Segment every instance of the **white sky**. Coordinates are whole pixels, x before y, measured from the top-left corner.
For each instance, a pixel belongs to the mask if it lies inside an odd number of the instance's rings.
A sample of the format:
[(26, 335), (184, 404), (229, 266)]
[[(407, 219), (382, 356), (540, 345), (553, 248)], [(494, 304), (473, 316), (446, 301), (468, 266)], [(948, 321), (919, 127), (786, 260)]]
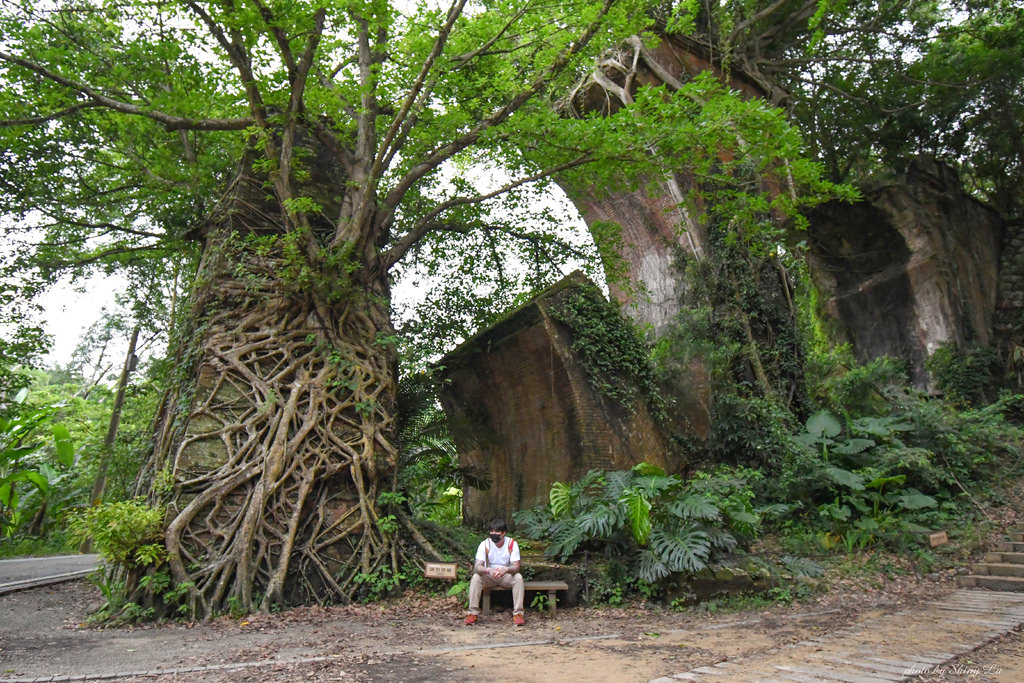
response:
[[(85, 283), (83, 292), (80, 285), (72, 286), (63, 281), (55, 285), (39, 300), (45, 310), (43, 322), (44, 329), (53, 339), (51, 350), (44, 358), (44, 365), (67, 364), (80, 339), (92, 324), (100, 320), (105, 308), (112, 310), (115, 306), (115, 297), (125, 284), (116, 278), (97, 276)], [(122, 358), (127, 349), (127, 340), (125, 340), (125, 351), (121, 353)]]
[[(50, 352), (44, 356), (44, 365), (49, 366), (68, 363), (83, 334), (104, 315), (104, 308), (114, 310), (116, 306), (115, 298), (126, 286), (121, 278), (98, 275), (86, 281), (73, 286), (65, 282), (56, 283), (40, 301), (44, 309), (44, 329), (54, 339)], [(542, 197), (534, 198), (564, 220), (561, 229), (575, 237), (574, 242), (593, 241), (578, 211), (561, 189), (550, 185)], [(430, 288), (422, 273), (418, 273), (414, 265), (405, 269), (408, 280), (399, 282), (392, 293), (398, 311), (428, 295)], [(479, 184), (478, 191), (485, 192), (497, 185), (510, 181), (500, 168), (487, 168), (486, 173), (481, 171), (466, 173), (466, 168), (461, 171), (462, 176)], [(108, 358), (123, 359), (128, 343), (126, 338), (123, 343), (110, 350)], [(568, 264), (566, 274), (580, 265)], [(411, 283), (417, 279), (421, 281), (420, 289)]]

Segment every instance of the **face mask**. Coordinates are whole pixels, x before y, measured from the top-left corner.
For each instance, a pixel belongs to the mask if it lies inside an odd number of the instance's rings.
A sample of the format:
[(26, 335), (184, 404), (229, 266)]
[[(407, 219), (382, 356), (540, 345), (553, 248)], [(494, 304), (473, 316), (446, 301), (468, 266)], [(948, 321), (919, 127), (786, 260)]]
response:
[(496, 545), (500, 543), (502, 539), (502, 535), (501, 534), (491, 533), (489, 536), (491, 541), (496, 544)]

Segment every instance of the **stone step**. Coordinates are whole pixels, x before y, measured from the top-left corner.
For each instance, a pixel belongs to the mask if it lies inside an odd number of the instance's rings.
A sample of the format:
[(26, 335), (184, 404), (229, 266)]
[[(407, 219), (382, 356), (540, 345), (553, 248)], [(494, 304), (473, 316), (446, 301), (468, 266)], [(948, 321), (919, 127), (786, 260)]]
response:
[(989, 563), (999, 563), (1020, 564), (1024, 564), (1024, 552), (992, 552), (985, 555), (984, 562)]
[(958, 577), (958, 582), (962, 587), (969, 588), (982, 588), (990, 590), (1017, 592), (1024, 592), (1024, 577), (1002, 576), (970, 575), (966, 575)]
[(1024, 531), (1020, 530), (1010, 530), (1007, 535), (1007, 540), (1013, 542), (1024, 542)]
[(977, 564), (972, 566), (972, 573), (977, 575), (1012, 577), (1024, 577), (1024, 564), (986, 562)]
[(997, 544), (997, 551), (1002, 552), (1019, 553), (1024, 552), (1024, 542), (1008, 541), (1003, 541)]

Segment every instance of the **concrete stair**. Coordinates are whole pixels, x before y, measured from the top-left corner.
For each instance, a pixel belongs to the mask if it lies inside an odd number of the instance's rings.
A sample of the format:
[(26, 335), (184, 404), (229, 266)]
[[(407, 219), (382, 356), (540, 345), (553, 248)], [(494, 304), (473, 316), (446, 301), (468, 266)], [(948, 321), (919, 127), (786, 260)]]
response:
[(983, 562), (973, 565), (970, 574), (957, 578), (962, 587), (1014, 592), (1024, 592), (1024, 529), (1015, 529), (1008, 532), (1005, 540), (999, 543), (996, 551), (987, 554)]

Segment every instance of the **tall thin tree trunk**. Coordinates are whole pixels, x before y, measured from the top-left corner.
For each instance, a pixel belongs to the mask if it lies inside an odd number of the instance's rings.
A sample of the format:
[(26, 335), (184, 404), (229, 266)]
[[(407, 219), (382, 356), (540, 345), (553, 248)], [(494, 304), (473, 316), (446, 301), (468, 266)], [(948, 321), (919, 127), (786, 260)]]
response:
[[(137, 324), (133, 330), (126, 356), (118, 383), (111, 415), (101, 451), (101, 458), (90, 496), (90, 505), (94, 506), (101, 503), (118, 430), (128, 381), (137, 364), (137, 359), (135, 353), (140, 332), (140, 328)], [(87, 553), (91, 551), (91, 539), (86, 538), (80, 546), (80, 552)]]
[(101, 502), (106, 483), (106, 479), (112, 457), (113, 449), (119, 427), (126, 389), (128, 381), (137, 364), (136, 349), (141, 328), (136, 324), (130, 339), (129, 346), (118, 383), (111, 415), (102, 448), (102, 456), (90, 497), (90, 505), (97, 505)]

